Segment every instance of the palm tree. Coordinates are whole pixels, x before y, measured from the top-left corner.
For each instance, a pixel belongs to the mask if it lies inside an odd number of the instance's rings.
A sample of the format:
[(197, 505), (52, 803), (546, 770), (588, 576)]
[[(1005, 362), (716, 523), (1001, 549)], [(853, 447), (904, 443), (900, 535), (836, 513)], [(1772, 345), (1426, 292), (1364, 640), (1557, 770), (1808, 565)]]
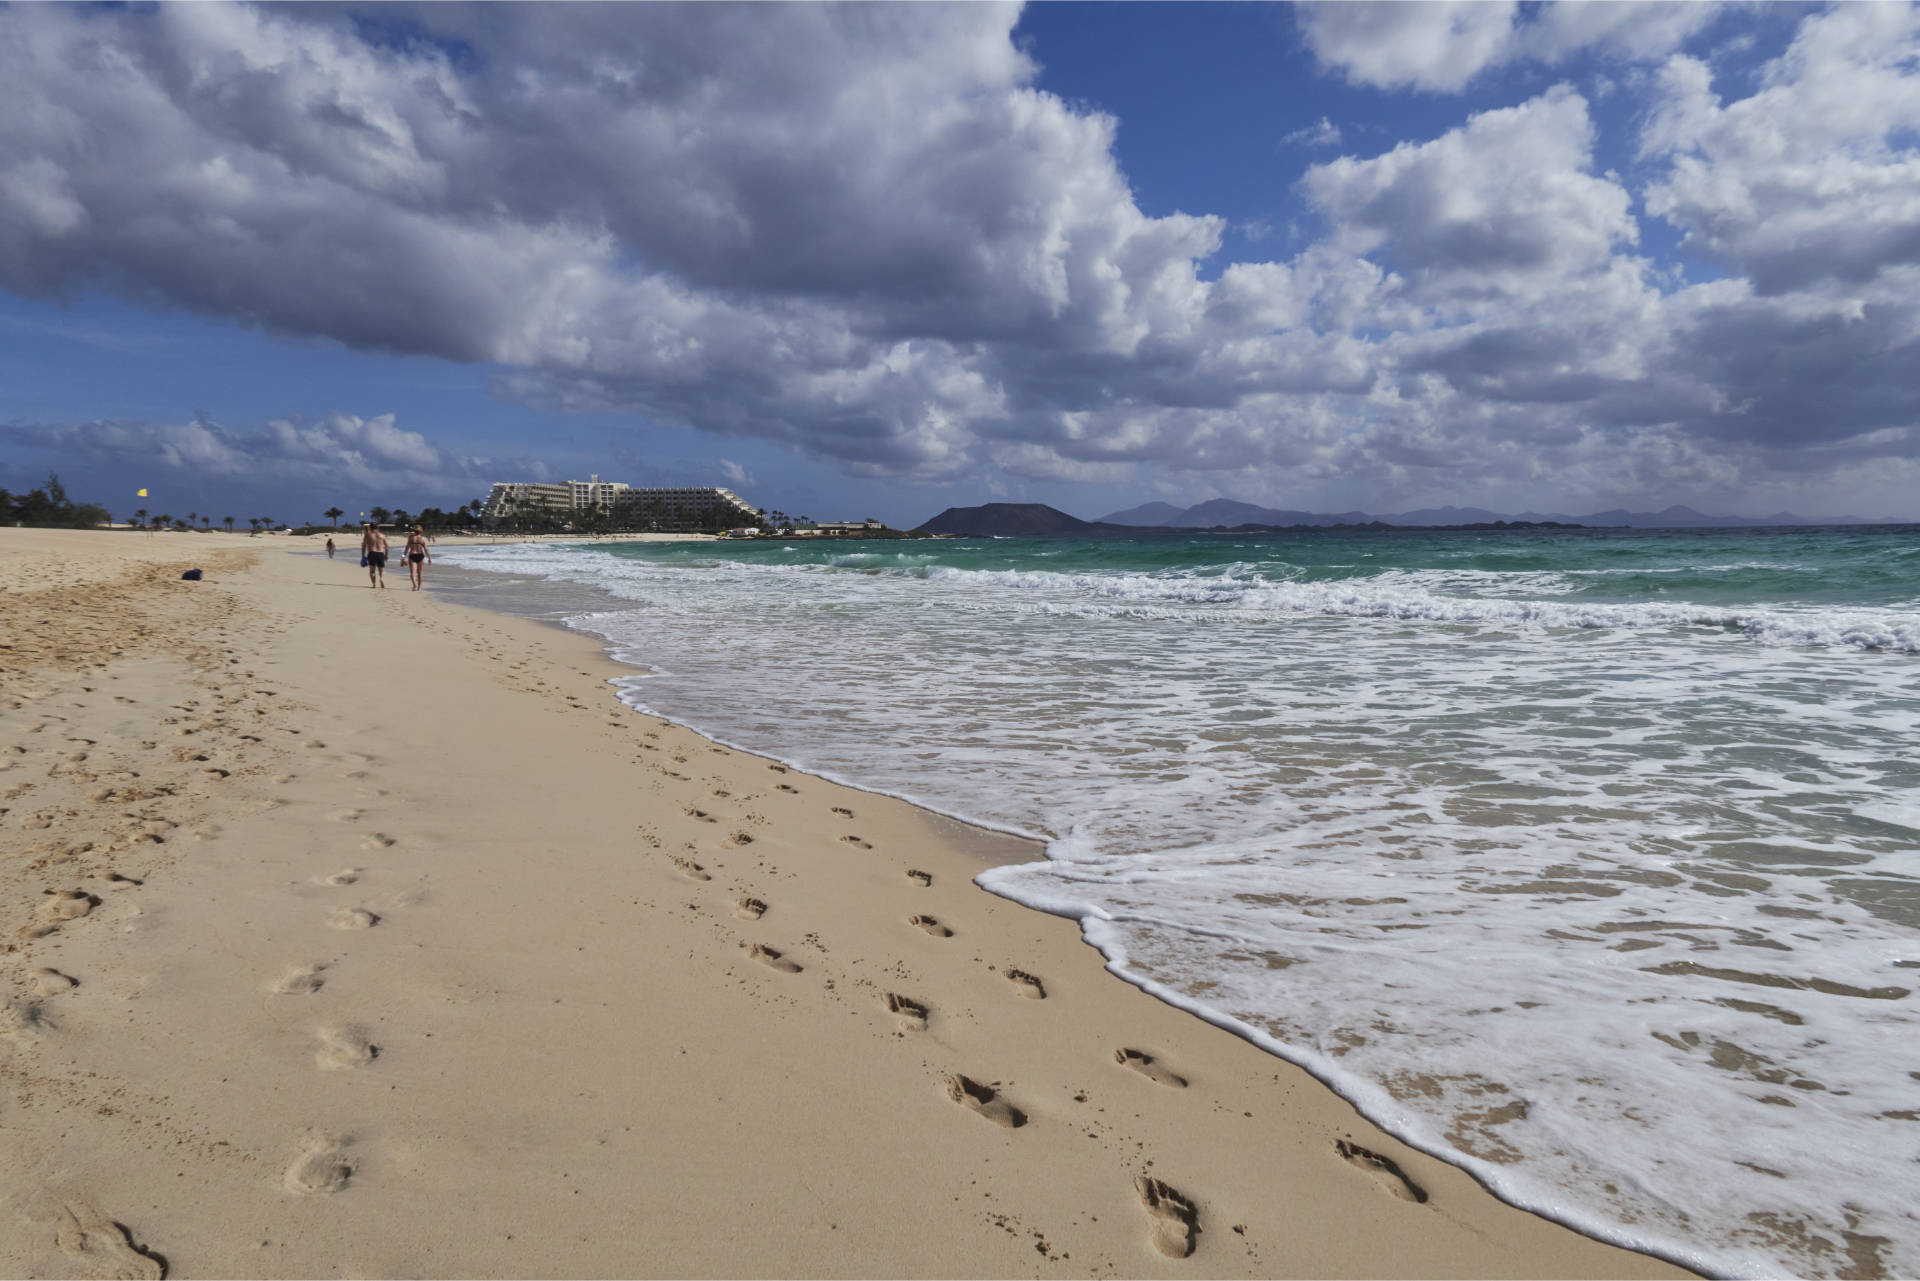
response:
[(235, 521), (235, 517), (231, 515), (223, 516), (223, 521), (228, 531), (232, 532)]
[(322, 513), (332, 521), (333, 527), (337, 529), (338, 519), (344, 514), (343, 510), (334, 505)]
[(249, 517), (248, 520), (253, 532), (257, 534), (260, 525), (260, 521), (258, 517)]
[(200, 518), (202, 523), (203, 529), (210, 530), (211, 520), (211, 516), (203, 514)]
[(198, 514), (190, 511), (187, 521), (189, 529), (198, 518)]
[(148, 510), (144, 508), (139, 508), (133, 513), (136, 524), (145, 525), (148, 514)]

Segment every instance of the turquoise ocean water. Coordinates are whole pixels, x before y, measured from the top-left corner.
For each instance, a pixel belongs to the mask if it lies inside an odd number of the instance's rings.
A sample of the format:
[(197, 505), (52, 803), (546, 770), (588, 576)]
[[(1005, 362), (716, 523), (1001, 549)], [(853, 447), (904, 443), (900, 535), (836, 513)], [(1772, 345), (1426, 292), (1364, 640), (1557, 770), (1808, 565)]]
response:
[(982, 876), (990, 890), (1077, 920), (1117, 973), (1310, 1069), (1407, 1140), (1467, 1167), (1506, 1198), (1606, 1237), (1728, 1275), (1920, 1274), (1920, 544), (1920, 527), (1719, 532), (1326, 533), (1063, 540), (533, 545), (445, 549), (441, 558), (535, 592), (570, 586), (569, 620), (647, 670), (621, 682), (627, 702), (809, 770), (1047, 841), (1047, 860)]

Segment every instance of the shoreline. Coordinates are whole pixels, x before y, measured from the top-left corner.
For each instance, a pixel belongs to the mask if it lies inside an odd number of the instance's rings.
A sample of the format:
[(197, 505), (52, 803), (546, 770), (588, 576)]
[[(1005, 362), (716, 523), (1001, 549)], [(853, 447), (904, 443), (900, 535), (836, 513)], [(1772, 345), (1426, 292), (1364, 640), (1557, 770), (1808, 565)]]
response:
[[(892, 790), (736, 739), (692, 719), (681, 719), (628, 699), (627, 693), (643, 688), (636, 679), (658, 674), (638, 657), (620, 657), (621, 642), (590, 626), (574, 627), (569, 615), (633, 609), (633, 602), (597, 586), (515, 569), (490, 571), (455, 565), (440, 572), (454, 575), (463, 605), (526, 619), (590, 641), (621, 673), (610, 681), (635, 713), (672, 724), (720, 746), (753, 755), (855, 792), (900, 802), (960, 826), (1012, 838), (1032, 846), (1032, 859), (994, 862), (973, 879), (976, 887), (1017, 907), (1070, 921), (1086, 947), (1094, 951), (1110, 977), (1309, 1076), (1379, 1130), (1408, 1147), (1460, 1171), (1500, 1202), (1600, 1243), (1664, 1262), (1688, 1275), (1715, 1275), (1708, 1260), (1690, 1255), (1670, 1234), (1646, 1236), (1600, 1216), (1553, 1212), (1526, 1184), (1503, 1186), (1500, 1167), (1402, 1132), (1381, 1115), (1394, 1109), (1378, 1087), (1362, 1078), (1342, 1077), (1322, 1055), (1304, 1051), (1256, 1025), (1216, 1009), (1156, 979), (1130, 971), (1124, 946), (1116, 936), (1099, 943), (1094, 935), (1111, 932), (1097, 916), (1090, 918), (1065, 906), (1023, 901), (1017, 894), (993, 888), (991, 872), (1021, 861), (1047, 862), (1054, 837), (942, 806), (940, 801), (905, 790)], [(537, 600), (549, 607), (530, 613), (519, 605)], [(1767, 1269), (1754, 1260), (1755, 1276)], [(468, 595), (484, 603), (475, 605), (463, 598)]]
[(783, 767), (619, 704), (606, 681), (632, 672), (590, 635), (398, 588), (373, 594), (355, 563), (284, 555), (301, 543), (208, 534), (207, 583), (160, 577), (178, 556), (101, 553), (102, 534), (0, 530), (9, 632), (28, 638), (0, 662), (9, 711), (0, 730), (0, 826), (23, 851), (0, 861), (6, 932), (0, 1119), (16, 1140), (1, 1157), (0, 1273), (55, 1276), (165, 1264), (175, 1275), (1686, 1275), (1500, 1203), (1462, 1171), (1398, 1144), (1305, 1072), (1110, 975), (1073, 920), (1029, 910), (970, 883), (981, 868), (1038, 855), (1028, 842)]

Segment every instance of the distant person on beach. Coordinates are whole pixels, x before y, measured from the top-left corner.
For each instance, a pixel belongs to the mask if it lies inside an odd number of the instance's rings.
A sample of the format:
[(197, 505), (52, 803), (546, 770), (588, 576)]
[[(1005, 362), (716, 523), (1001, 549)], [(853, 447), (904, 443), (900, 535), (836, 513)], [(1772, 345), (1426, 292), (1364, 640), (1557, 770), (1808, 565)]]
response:
[(363, 526), (362, 553), (369, 571), (370, 587), (384, 588), (384, 570), (388, 549), (388, 543), (385, 534), (376, 526), (369, 524)]
[(424, 564), (430, 562), (430, 553), (427, 540), (420, 526), (416, 526), (409, 537), (406, 546), (406, 554), (412, 587), (416, 591), (421, 590), (423, 585)]
[(326, 553), (329, 559), (334, 558), (336, 550), (334, 540), (329, 536), (326, 541)]

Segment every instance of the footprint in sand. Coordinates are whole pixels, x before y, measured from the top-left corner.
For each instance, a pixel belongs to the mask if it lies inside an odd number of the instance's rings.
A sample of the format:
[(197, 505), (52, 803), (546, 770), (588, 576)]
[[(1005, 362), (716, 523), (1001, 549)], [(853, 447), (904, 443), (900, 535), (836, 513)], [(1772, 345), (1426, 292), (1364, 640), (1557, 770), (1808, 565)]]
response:
[(905, 874), (908, 878), (917, 882), (924, 887), (930, 887), (933, 879), (930, 873), (916, 869), (908, 869)]
[(1025, 1124), (1027, 1118), (1024, 1113), (1000, 1096), (996, 1090), (960, 1074), (954, 1074), (947, 1077), (946, 1089), (951, 1099), (995, 1124), (1008, 1128), (1017, 1128)]
[(898, 994), (888, 993), (885, 998), (888, 1010), (898, 1017), (902, 1030), (924, 1030), (928, 1023), (928, 1010), (924, 1005)]
[(839, 838), (842, 842), (848, 843), (860, 849), (872, 849), (872, 844), (855, 835), (844, 835)]
[(51, 1029), (52, 1025), (38, 1002), (7, 999), (0, 1001), (0, 1037), (37, 1036)]
[(78, 981), (69, 976), (50, 968), (39, 968), (29, 971), (28, 976), (33, 982), (34, 995), (41, 997), (50, 997), (67, 992), (78, 986)]
[(1135, 1188), (1153, 1223), (1153, 1245), (1161, 1254), (1174, 1258), (1185, 1258), (1192, 1254), (1198, 1229), (1197, 1209), (1191, 1201), (1164, 1183), (1143, 1174), (1135, 1179)]
[(316, 1135), (304, 1140), (299, 1157), (288, 1167), (283, 1176), (283, 1186), (290, 1192), (301, 1194), (334, 1193), (346, 1187), (354, 1171), (354, 1164), (345, 1152), (346, 1140)]
[(340, 887), (355, 884), (360, 878), (361, 869), (355, 868), (345, 868), (330, 874), (314, 877), (314, 884), (331, 887)]
[(337, 908), (327, 916), (326, 922), (329, 927), (338, 930), (362, 930), (371, 928), (381, 920), (376, 914), (361, 908)]
[(90, 1277), (156, 1281), (167, 1273), (166, 1260), (135, 1243), (130, 1232), (83, 1199), (74, 1197), (48, 1198), (35, 1208), (32, 1215), (43, 1222), (51, 1220), (57, 1245), (61, 1252), (75, 1262), (74, 1275)]
[(855, 817), (854, 812), (849, 808), (840, 806), (836, 806), (831, 808), (832, 813), (851, 819)]
[(675, 868), (683, 878), (692, 881), (710, 881), (711, 877), (700, 864), (690, 859), (676, 856), (673, 861)]
[(787, 959), (778, 951), (761, 944), (741, 945), (747, 949), (750, 958), (772, 969), (787, 973), (801, 972), (802, 967), (792, 961)]
[(1009, 968), (1004, 975), (1021, 996), (1031, 999), (1044, 999), (1047, 994), (1040, 979), (1022, 970)]
[(770, 771), (783, 774), (788, 772), (787, 767), (777, 764), (769, 764), (767, 767)]
[(50, 897), (37, 908), (36, 915), (47, 921), (64, 921), (86, 916), (101, 901), (82, 889), (55, 891), (44, 891)]
[(1391, 1159), (1373, 1152), (1342, 1138), (1335, 1143), (1337, 1153), (1351, 1164), (1372, 1176), (1383, 1189), (1400, 1199), (1416, 1203), (1425, 1203), (1429, 1197), (1426, 1191), (1408, 1177)]
[(396, 842), (396, 838), (383, 833), (374, 832), (364, 835), (361, 839), (362, 846), (368, 849), (382, 849), (393, 846)]
[(41, 938), (58, 930), (63, 923), (84, 916), (100, 901), (82, 890), (44, 891), (50, 897), (36, 909), (34, 921), (16, 930), (15, 939), (23, 942)]
[(1139, 1050), (1124, 1048), (1115, 1050), (1115, 1061), (1157, 1083), (1174, 1088), (1185, 1088), (1188, 1083), (1186, 1079), (1170, 1071), (1153, 1056)]
[(928, 915), (913, 915), (908, 919), (908, 923), (920, 929), (931, 936), (944, 938), (952, 936), (953, 931), (939, 922), (936, 918)]
[(687, 816), (701, 822), (713, 823), (719, 821), (705, 811), (692, 807), (687, 807), (682, 812)]
[(321, 977), (326, 965), (303, 965), (291, 967), (273, 984), (271, 990), (278, 994), (301, 995), (311, 994), (324, 986), (325, 980)]
[(747, 920), (756, 920), (761, 918), (767, 910), (767, 904), (757, 898), (745, 897), (737, 901), (734, 914), (738, 919)]
[(798, 789), (783, 783), (776, 785), (777, 790), (792, 794), (797, 794)]
[(348, 1027), (328, 1027), (318, 1030), (315, 1058), (318, 1067), (328, 1070), (356, 1069), (371, 1063), (379, 1054), (379, 1048), (371, 1044), (359, 1029)]
[(736, 847), (752, 844), (754, 839), (751, 834), (744, 832), (735, 832), (728, 837), (726, 844)]

